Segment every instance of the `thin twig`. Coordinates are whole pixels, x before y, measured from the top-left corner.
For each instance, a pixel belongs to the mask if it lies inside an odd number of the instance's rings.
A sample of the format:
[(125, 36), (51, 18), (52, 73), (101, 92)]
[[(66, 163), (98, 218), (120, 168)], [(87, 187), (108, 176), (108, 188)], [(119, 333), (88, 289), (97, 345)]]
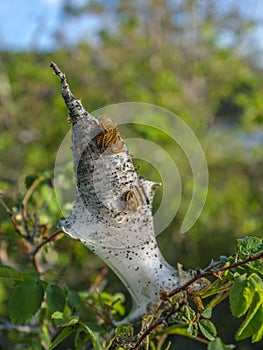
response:
[(3, 207), (5, 211), (10, 217), (11, 223), (12, 223), (15, 230), (20, 236), (24, 238), (24, 236), (21, 231), (17, 223), (14, 212), (9, 208), (2, 198), (0, 198), (0, 203)]
[(181, 287), (178, 287), (172, 291), (168, 293), (167, 294), (168, 299), (169, 298), (173, 296), (179, 292), (183, 290), (187, 290), (188, 287), (195, 282), (201, 278), (214, 275), (220, 273), (221, 273), (234, 268), (239, 267), (248, 263), (261, 259), (263, 259), (263, 252), (260, 253), (256, 255), (252, 256), (251, 256), (244, 260), (238, 261), (228, 266), (226, 266), (220, 269), (213, 269), (209, 271), (206, 271), (199, 273)]
[(50, 66), (53, 70), (55, 74), (59, 77), (61, 83), (64, 88), (68, 88), (68, 84), (66, 79), (66, 75), (63, 73), (61, 71), (55, 62), (52, 61), (50, 64)]
[(43, 246), (54, 239), (58, 234), (63, 233), (63, 231), (59, 230), (58, 230), (49, 237), (43, 241), (37, 246), (35, 248), (30, 254), (33, 258)]
[[(189, 281), (182, 286), (175, 289), (171, 292), (166, 295), (167, 300), (176, 294), (184, 290), (187, 290), (189, 286), (201, 278), (221, 273), (234, 268), (239, 267), (246, 264), (263, 258), (263, 252), (262, 252), (254, 256), (251, 256), (244, 260), (236, 262), (228, 266), (224, 267), (220, 269), (213, 269), (209, 271), (205, 271), (200, 273), (195, 276)], [(166, 322), (169, 318), (176, 310), (173, 305), (171, 311), (163, 318), (161, 318), (147, 328), (137, 341), (135, 345), (132, 349), (134, 350), (138, 350), (140, 345), (147, 336), (157, 327), (162, 324)], [(208, 340), (198, 337), (193, 338), (205, 344), (208, 344)], [(223, 297), (221, 296), (222, 300), (226, 298), (229, 293), (225, 293)], [(163, 305), (161, 302), (158, 309), (161, 309)], [(192, 337), (189, 335), (190, 339)]]
[(100, 285), (103, 279), (107, 273), (109, 269), (108, 266), (104, 266), (102, 270), (100, 272), (91, 286), (90, 285), (89, 292), (90, 294), (94, 294), (97, 290), (98, 291)]
[(173, 305), (170, 311), (165, 317), (161, 318), (157, 321), (148, 327), (143, 333), (137, 341), (135, 345), (132, 349), (133, 350), (138, 350), (140, 345), (143, 341), (155, 328), (164, 323), (175, 313), (176, 309), (175, 305)]
[(33, 265), (36, 271), (40, 273), (41, 275), (41, 269), (38, 261), (36, 256), (39, 250), (46, 244), (51, 241), (60, 233), (62, 233), (62, 231), (60, 229), (53, 234), (42, 242), (37, 246), (35, 248), (29, 255)]
[(38, 178), (34, 180), (28, 189), (24, 197), (22, 202), (22, 206), (25, 208), (29, 199), (31, 196), (33, 192), (34, 192), (40, 181)]

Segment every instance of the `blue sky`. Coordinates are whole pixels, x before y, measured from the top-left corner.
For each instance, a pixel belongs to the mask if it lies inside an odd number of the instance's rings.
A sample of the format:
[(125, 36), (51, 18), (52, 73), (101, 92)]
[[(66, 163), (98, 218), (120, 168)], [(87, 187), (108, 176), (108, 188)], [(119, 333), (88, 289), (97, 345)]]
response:
[[(0, 0), (0, 49), (25, 50), (32, 48), (43, 50), (52, 50), (56, 44), (53, 35), (57, 27), (58, 23), (61, 23), (61, 10), (62, 0)], [(82, 35), (86, 33), (88, 35), (99, 25), (94, 17), (87, 17), (84, 19), (79, 19), (76, 24), (71, 20), (71, 27), (67, 27), (67, 35), (68, 41), (73, 40), (81, 34)], [(81, 3), (81, 0), (77, 0), (75, 1)]]
[[(0, 0), (0, 49), (23, 50), (35, 49), (40, 50), (46, 50), (50, 51), (56, 47), (56, 43), (53, 35), (58, 25), (63, 23), (61, 16), (61, 7), (64, 0)], [(90, 15), (76, 20), (72, 20), (64, 27), (67, 27), (67, 43), (74, 42), (77, 37), (84, 36), (91, 40), (95, 37), (94, 32), (103, 25), (96, 17)], [(256, 44), (263, 49), (263, 0), (239, 0), (239, 5), (243, 12), (249, 17), (261, 20), (261, 24), (253, 35), (256, 40)], [(235, 0), (222, 0), (220, 5), (222, 10)], [(246, 41), (244, 50), (249, 49), (249, 43)], [(86, 0), (74, 0), (74, 3), (81, 3)], [(207, 0), (195, 0), (201, 3)]]
[[(31, 46), (36, 45), (37, 37), (41, 37), (41, 42), (38, 44), (40, 48), (46, 48), (54, 46), (51, 33), (53, 32), (56, 27), (56, 23), (58, 19), (61, 0), (0, 0), (0, 36), (1, 48), (13, 49), (16, 50), (27, 49)], [(38, 32), (43, 30), (43, 32), (38, 35)], [(41, 24), (43, 24), (43, 29), (41, 28)]]

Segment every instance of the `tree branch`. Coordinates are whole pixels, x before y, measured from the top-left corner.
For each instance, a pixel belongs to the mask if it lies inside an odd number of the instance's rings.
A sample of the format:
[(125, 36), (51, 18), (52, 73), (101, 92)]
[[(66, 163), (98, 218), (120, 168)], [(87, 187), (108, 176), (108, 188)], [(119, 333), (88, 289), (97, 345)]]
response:
[(234, 268), (239, 267), (251, 262), (258, 260), (263, 259), (263, 252), (260, 253), (256, 255), (252, 256), (251, 256), (244, 260), (241, 260), (230, 265), (219, 269), (212, 269), (209, 271), (199, 272), (190, 280), (182, 286), (179, 287), (168, 293), (167, 294), (167, 298), (170, 298), (176, 294), (183, 290), (187, 290), (188, 287), (199, 279), (202, 278), (209, 276), (217, 275), (218, 274)]

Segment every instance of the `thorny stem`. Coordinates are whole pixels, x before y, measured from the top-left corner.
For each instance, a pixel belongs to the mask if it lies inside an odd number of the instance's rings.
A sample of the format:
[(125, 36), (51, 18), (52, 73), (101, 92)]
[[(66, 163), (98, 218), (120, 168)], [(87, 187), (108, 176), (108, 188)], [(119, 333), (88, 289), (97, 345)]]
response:
[[(182, 291), (187, 290), (189, 286), (201, 278), (209, 276), (214, 276), (218, 277), (221, 273), (234, 268), (242, 266), (246, 264), (263, 258), (263, 252), (262, 252), (254, 256), (251, 256), (244, 260), (236, 262), (228, 266), (224, 267), (220, 269), (213, 269), (199, 273), (195, 276), (189, 281), (182, 286), (175, 289), (172, 292), (164, 294), (163, 300), (168, 300), (168, 299)], [(140, 345), (147, 336), (156, 328), (160, 325), (166, 322), (177, 310), (173, 304), (170, 312), (164, 317), (159, 319), (148, 327), (140, 337), (137, 341), (135, 345), (131, 350), (138, 350)], [(213, 307), (215, 306), (229, 296), (229, 292), (227, 292), (222, 295), (222, 294), (211, 301), (206, 307)], [(209, 343), (207, 340), (199, 337), (195, 337), (194, 339), (205, 344)], [(158, 306), (157, 313), (164, 305), (164, 301)], [(192, 337), (189, 335), (190, 339)]]
[[(138, 350), (139, 348), (139, 347), (145, 338), (156, 328), (160, 325), (166, 323), (167, 320), (177, 311), (178, 311), (178, 308), (173, 305), (170, 311), (165, 317), (161, 318), (147, 328), (137, 341), (135, 345), (132, 349), (133, 350)], [(207, 344), (210, 342), (200, 337), (194, 337), (195, 340), (205, 344)], [(189, 336), (192, 340), (194, 338), (189, 335)]]
[(195, 282), (201, 278), (209, 276), (217, 276), (221, 273), (234, 268), (242, 266), (250, 262), (257, 261), (255, 260), (263, 259), (263, 252), (260, 253), (256, 255), (252, 256), (251, 256), (244, 260), (238, 261), (228, 266), (218, 269), (211, 269), (210, 271), (206, 271), (199, 273), (198, 273), (190, 280), (182, 286), (175, 289), (167, 294), (167, 298), (170, 298), (179, 292), (183, 290), (187, 290), (188, 287)]
[(177, 311), (175, 305), (173, 305), (170, 311), (165, 317), (161, 318), (157, 321), (148, 327), (140, 337), (137, 341), (135, 345), (132, 349), (133, 350), (138, 350), (140, 345), (143, 341), (155, 328), (164, 323)]

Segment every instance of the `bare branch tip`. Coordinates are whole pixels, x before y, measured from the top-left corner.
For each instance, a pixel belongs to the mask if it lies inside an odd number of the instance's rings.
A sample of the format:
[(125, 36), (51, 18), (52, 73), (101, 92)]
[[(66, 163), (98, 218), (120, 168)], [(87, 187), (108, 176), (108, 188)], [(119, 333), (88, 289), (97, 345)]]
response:
[(67, 84), (66, 79), (66, 75), (63, 73), (61, 71), (55, 62), (51, 61), (50, 66), (56, 75), (59, 77), (62, 84), (65, 85)]

